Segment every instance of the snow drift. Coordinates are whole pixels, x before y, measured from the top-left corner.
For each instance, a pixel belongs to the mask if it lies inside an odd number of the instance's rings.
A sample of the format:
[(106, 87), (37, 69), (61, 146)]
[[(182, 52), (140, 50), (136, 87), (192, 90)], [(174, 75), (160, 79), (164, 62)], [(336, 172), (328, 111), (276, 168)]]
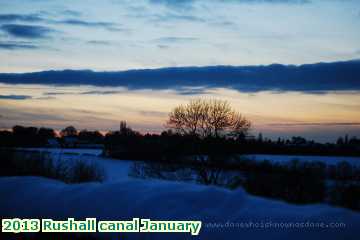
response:
[[(124, 179), (123, 181), (100, 183), (90, 183), (69, 185), (56, 181), (38, 177), (2, 177), (0, 181), (0, 216), (4, 217), (65, 219), (69, 217), (80, 219), (87, 217), (95, 217), (99, 220), (130, 220), (134, 217), (147, 218), (158, 220), (202, 220), (203, 224), (200, 234), (197, 238), (202, 239), (317, 239), (357, 239), (360, 232), (360, 214), (347, 210), (320, 204), (301, 206), (292, 205), (282, 202), (250, 196), (241, 189), (235, 191), (186, 183), (151, 180)], [(208, 223), (217, 223), (225, 225), (226, 223), (269, 222), (303, 222), (346, 223), (346, 228), (248, 228), (212, 226)], [(145, 234), (135, 233), (119, 234), (111, 234), (111, 238), (128, 239), (181, 239), (193, 238), (190, 234), (176, 233), (149, 233)], [(110, 236), (98, 233), (98, 237), (108, 238)]]

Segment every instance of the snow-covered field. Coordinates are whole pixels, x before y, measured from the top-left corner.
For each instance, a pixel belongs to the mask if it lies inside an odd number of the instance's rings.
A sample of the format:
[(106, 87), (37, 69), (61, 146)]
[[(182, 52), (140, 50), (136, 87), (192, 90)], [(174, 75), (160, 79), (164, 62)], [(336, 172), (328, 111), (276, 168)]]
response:
[[(31, 218), (35, 217), (64, 219), (68, 217), (82, 218), (87, 217), (116, 220), (136, 217), (163, 220), (203, 220), (203, 226), (198, 239), (318, 239), (357, 239), (360, 235), (360, 213), (323, 204), (300, 206), (273, 200), (251, 196), (240, 188), (233, 191), (212, 186), (204, 186), (191, 183), (165, 181), (133, 178), (128, 176), (132, 161), (107, 159), (100, 156), (101, 151), (96, 152), (91, 149), (70, 152), (53, 149), (43, 149), (66, 161), (77, 159), (96, 162), (105, 169), (107, 179), (102, 183), (65, 184), (61, 182), (39, 177), (0, 177), (0, 217), (9, 217)], [(111, 238), (122, 239), (183, 239), (194, 238), (187, 234), (156, 234), (152, 233), (144, 234), (120, 234), (112, 234)], [(325, 224), (338, 223), (346, 223), (344, 228), (311, 228), (261, 227), (261, 225), (271, 223), (294, 223), (321, 222)], [(241, 223), (260, 224), (259, 228), (240, 228)], [(99, 234), (99, 237), (109, 238), (109, 235)], [(208, 225), (210, 223), (219, 223), (217, 227)]]

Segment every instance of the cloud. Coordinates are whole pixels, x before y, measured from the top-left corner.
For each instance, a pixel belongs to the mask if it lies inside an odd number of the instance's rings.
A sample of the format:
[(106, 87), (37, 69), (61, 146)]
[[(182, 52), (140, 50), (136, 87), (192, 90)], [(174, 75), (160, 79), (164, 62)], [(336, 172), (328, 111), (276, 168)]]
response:
[(99, 40), (91, 40), (86, 42), (87, 44), (96, 45), (109, 45), (113, 44), (109, 41)]
[(283, 4), (305, 4), (310, 3), (313, 1), (311, 0), (219, 0), (224, 2), (228, 1), (229, 2), (233, 1), (234, 2), (245, 3), (266, 3)]
[(304, 4), (309, 3), (312, 1), (310, 0), (222, 0), (220, 1), (224, 2), (228, 1), (226, 2), (249, 3), (266, 3), (283, 4)]
[(164, 14), (160, 15), (160, 14), (150, 16), (152, 21), (157, 22), (176, 21), (181, 21), (200, 22), (206, 22), (206, 19), (192, 15), (184, 14), (186, 15), (181, 14), (167, 13), (168, 14)]
[(0, 22), (12, 22), (16, 21), (33, 22), (37, 22), (44, 21), (44, 19), (38, 14), (0, 14)]
[(180, 9), (178, 8), (184, 9), (188, 9), (192, 7), (192, 4), (196, 1), (192, 0), (150, 0), (148, 1), (152, 4), (158, 4), (163, 5), (170, 8), (175, 8)]
[(163, 43), (181, 43), (190, 42), (198, 40), (198, 38), (190, 37), (162, 37), (160, 38), (155, 39), (152, 41)]
[(12, 36), (14, 37), (27, 38), (32, 39), (43, 38), (47, 38), (49, 34), (50, 33), (55, 31), (50, 28), (46, 27), (37, 25), (32, 25), (12, 24), (6, 24), (1, 26), (0, 25), (0, 29)]
[(168, 116), (168, 113), (167, 112), (153, 111), (139, 111), (139, 115), (140, 114), (147, 117), (164, 117)]
[(177, 94), (184, 95), (197, 95), (210, 93), (209, 89), (205, 86), (185, 86), (181, 87), (178, 87), (173, 90), (175, 90)]
[(64, 19), (66, 20), (54, 21), (53, 22), (53, 23), (70, 25), (75, 26), (87, 27), (104, 28), (110, 31), (126, 31), (127, 29), (120, 28), (117, 24), (111, 22), (95, 21), (86, 21), (78, 19)]
[(82, 15), (82, 13), (78, 11), (72, 10), (67, 9), (67, 10), (62, 11), (61, 13), (65, 15), (73, 16), (74, 17), (78, 17)]
[(146, 21), (156, 23), (158, 24), (172, 22), (180, 22), (178, 21), (185, 22), (193, 22), (202, 23), (207, 22), (209, 21), (205, 18), (204, 18), (186, 13), (168, 12), (155, 14), (140, 12), (132, 12), (126, 16), (138, 19), (140, 18), (142, 19), (146, 19)]
[[(5, 119), (9, 120), (6, 122), (28, 122), (26, 121), (35, 122), (40, 122), (42, 125), (44, 122), (59, 121), (59, 122), (70, 121), (55, 111), (53, 110), (55, 109), (40, 109), (36, 108), (18, 109), (7, 108), (6, 106), (0, 106), (0, 109), (3, 114), (4, 112), (4, 119)], [(26, 125), (28, 124), (23, 124)]]
[(93, 91), (75, 92), (46, 92), (42, 94), (45, 96), (63, 95), (74, 95), (78, 94), (85, 95), (102, 95), (115, 94), (122, 93), (125, 91), (121, 90), (91, 90)]
[(267, 124), (270, 126), (288, 127), (289, 126), (360, 126), (360, 122), (323, 122), (312, 122), (310, 123), (281, 123)]
[(57, 99), (55, 97), (51, 96), (47, 96), (43, 97), (38, 97), (33, 99), (40, 100), (48, 100)]
[(56, 22), (58, 23), (73, 25), (89, 27), (111, 27), (115, 24), (108, 22), (92, 22), (76, 19), (68, 19), (64, 20), (58, 21)]
[(26, 95), (0, 95), (0, 99), (15, 100), (23, 100), (30, 99), (33, 97)]
[[(198, 2), (207, 3), (211, 1), (197, 0), (149, 0), (150, 5), (151, 4), (156, 4), (165, 6), (169, 8), (180, 10), (186, 9), (185, 10), (191, 9), (196, 2)], [(226, 3), (246, 3), (248, 4), (253, 3), (262, 4), (260, 3), (275, 4), (304, 4), (309, 3), (312, 1), (310, 0), (217, 0), (217, 2)]]
[(123, 93), (123, 91), (119, 90), (95, 90), (91, 91), (82, 92), (79, 94), (86, 95), (105, 95), (114, 94)]
[(176, 89), (176, 92), (181, 95), (197, 95), (204, 94), (208, 93), (208, 90), (206, 88), (202, 87), (197, 87), (195, 88), (182, 88)]
[[(104, 28), (110, 31), (125, 31), (126, 29), (121, 28), (116, 24), (111, 22), (101, 21), (88, 21), (77, 18), (66, 18), (62, 20), (55, 20), (51, 18), (46, 17), (43, 15), (50, 15), (47, 13), (35, 13), (33, 14), (0, 14), (0, 23), (5, 23), (22, 22), (26, 23), (30, 22), (34, 23), (35, 22), (43, 22), (47, 24), (51, 24), (55, 25), (59, 24), (76, 26), (89, 27), (95, 27)], [(64, 15), (73, 17), (77, 17), (81, 16), (81, 13), (76, 11), (70, 10), (65, 10), (61, 12), (61, 15)], [(29, 26), (27, 25), (17, 25), (20, 26)]]
[(59, 95), (72, 95), (80, 93), (78, 92), (46, 92), (42, 94), (48, 96)]
[(169, 45), (159, 44), (156, 46), (161, 49), (167, 49), (171, 47)]
[(119, 90), (91, 90), (93, 91), (75, 92), (65, 92), (67, 91), (59, 92), (46, 92), (42, 94), (46, 96), (63, 95), (75, 95), (79, 94), (84, 95), (104, 95), (115, 94), (122, 93), (125, 91)]
[(210, 24), (224, 27), (233, 27), (237, 26), (235, 22), (230, 21), (226, 20), (216, 20), (218, 21), (213, 21), (209, 22)]
[[(79, 85), (90, 85), (102, 87), (122, 87), (130, 89), (173, 89), (179, 91), (179, 94), (191, 94), (198, 89), (202, 89), (227, 88), (250, 93), (262, 91), (293, 91), (304, 92), (314, 94), (322, 94), (329, 91), (360, 91), (360, 60), (356, 61), (326, 63), (308, 64), (298, 66), (292, 65), (284, 65), (276, 64), (265, 66), (220, 66), (198, 67), (181, 67), (137, 70), (97, 72), (85, 70), (44, 71), (44, 72), (16, 74), (0, 74), (0, 82), (10, 84), (43, 84), (72, 86)], [(94, 94), (102, 94), (99, 92), (91, 92)], [(110, 94), (113, 92), (101, 92)]]
[(36, 49), (40, 48), (38, 46), (28, 42), (16, 41), (0, 41), (0, 49), (11, 50), (15, 50), (19, 49), (23, 50), (30, 49)]

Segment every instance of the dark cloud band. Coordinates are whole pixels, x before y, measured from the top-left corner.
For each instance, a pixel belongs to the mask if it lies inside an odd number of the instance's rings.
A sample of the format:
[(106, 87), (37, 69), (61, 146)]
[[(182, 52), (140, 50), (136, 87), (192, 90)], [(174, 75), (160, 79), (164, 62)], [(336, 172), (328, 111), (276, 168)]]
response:
[(33, 97), (26, 95), (0, 95), (0, 101), (1, 99), (14, 100), (23, 100), (30, 99)]
[(95, 72), (88, 70), (83, 70), (47, 71), (34, 73), (14, 74), (0, 74), (0, 82), (11, 84), (40, 84), (63, 85), (69, 86), (74, 85), (113, 86), (125, 87), (131, 89), (177, 89), (182, 90), (187, 87), (202, 89), (217, 88), (229, 88), (244, 92), (275, 91), (275, 92), (290, 91), (295, 91), (306, 92), (314, 94), (322, 94), (328, 91), (360, 91), (360, 61), (310, 64), (298, 66), (290, 65), (281, 65), (277, 64), (266, 66), (238, 66), (184, 67), (140, 70), (133, 70), (114, 72)]
[(38, 49), (38, 46), (28, 42), (8, 41), (0, 41), (0, 49), (11, 50), (15, 50), (19, 49), (23, 50), (30, 49)]
[(49, 33), (53, 32), (55, 31), (50, 28), (46, 27), (37, 25), (33, 25), (13, 24), (5, 24), (0, 27), (1, 30), (14, 37), (26, 38), (30, 39), (37, 38), (44, 38), (48, 37)]

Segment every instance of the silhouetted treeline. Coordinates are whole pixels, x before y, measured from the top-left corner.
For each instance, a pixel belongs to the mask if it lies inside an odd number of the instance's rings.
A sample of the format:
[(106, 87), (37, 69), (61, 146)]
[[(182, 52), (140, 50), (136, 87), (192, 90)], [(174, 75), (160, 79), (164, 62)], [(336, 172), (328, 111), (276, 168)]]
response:
[(24, 127), (22, 126), (14, 126), (11, 131), (0, 131), (0, 140), (1, 146), (12, 147), (12, 146), (21, 147), (39, 147), (44, 146), (48, 143), (48, 139), (55, 138), (56, 134), (54, 130), (49, 128)]
[(112, 157), (122, 159), (153, 160), (159, 160), (166, 159), (173, 160), (179, 157), (191, 155), (208, 155), (257, 154), (273, 154), (296, 155), (342, 156), (360, 156), (360, 139), (352, 138), (347, 142), (329, 143), (324, 144), (306, 140), (301, 137), (294, 137), (290, 139), (279, 139), (275, 141), (268, 139), (262, 139), (261, 135), (257, 138), (248, 138), (244, 137), (234, 138), (225, 138), (217, 137), (199, 138), (195, 136), (185, 135), (180, 135), (170, 131), (165, 131), (160, 134), (147, 134), (143, 135), (126, 127), (122, 130), (108, 133), (105, 137), (105, 149), (106, 154)]
[(340, 137), (336, 143), (327, 143), (325, 144), (307, 140), (301, 137), (293, 137), (290, 139), (282, 139), (280, 138), (276, 140), (264, 139), (261, 134), (256, 138), (252, 138), (241, 136), (236, 138), (212, 137), (201, 139), (195, 136), (184, 135), (180, 135), (170, 131), (165, 131), (160, 134), (142, 134), (129, 128), (124, 121), (120, 127), (119, 131), (108, 132), (105, 136), (98, 131), (89, 131), (85, 130), (79, 131), (75, 128), (71, 126), (65, 128), (58, 133), (52, 129), (48, 128), (25, 127), (21, 126), (14, 126), (11, 131), (0, 131), (0, 147), (7, 147), (104, 147), (107, 155), (115, 158), (124, 159), (158, 160), (167, 159), (173, 159), (179, 156), (205, 154), (203, 155), (226, 154), (275, 154), (298, 155), (349, 156), (360, 156), (360, 139), (346, 136)]
[(102, 145), (104, 142), (104, 136), (98, 131), (91, 131), (85, 130), (77, 131), (75, 127), (71, 126), (65, 128), (58, 133), (54, 129), (41, 127), (42, 128), (30, 127), (18, 126), (14, 126), (11, 131), (6, 130), (0, 131), (0, 147), (84, 147), (98, 145)]

